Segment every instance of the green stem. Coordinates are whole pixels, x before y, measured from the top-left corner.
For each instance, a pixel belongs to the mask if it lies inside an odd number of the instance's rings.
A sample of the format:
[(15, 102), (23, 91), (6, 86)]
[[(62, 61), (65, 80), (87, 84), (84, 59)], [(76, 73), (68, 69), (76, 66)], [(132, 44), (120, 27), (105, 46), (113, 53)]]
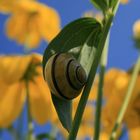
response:
[(0, 129), (0, 140), (2, 140), (2, 135), (3, 131), (2, 133), (3, 129), (1, 127)]
[(115, 7), (114, 7), (113, 11), (114, 15), (116, 15), (120, 2), (120, 0), (118, 0)]
[(27, 98), (27, 107), (28, 121), (28, 129), (27, 140), (33, 140), (34, 139), (33, 130), (33, 125), (31, 116), (30, 111), (30, 104), (29, 97), (30, 99), (29, 94), (29, 88), (28, 81), (27, 79), (26, 84)]
[(101, 61), (100, 68), (99, 81), (97, 99), (97, 103), (95, 117), (95, 132), (94, 139), (97, 140), (99, 139), (100, 129), (100, 123), (101, 113), (102, 101), (103, 91), (104, 77), (107, 61), (108, 52), (109, 42), (109, 33), (105, 44), (105, 45), (102, 56)]
[(98, 92), (97, 103), (96, 107), (95, 120), (95, 134), (93, 139), (96, 140), (100, 139), (99, 138), (100, 130), (100, 122), (101, 110), (102, 102), (103, 88), (104, 75), (105, 71), (105, 67), (104, 66), (100, 66), (100, 72), (99, 76), (100, 76), (98, 88)]
[(97, 69), (101, 56), (105, 43), (108, 33), (110, 29), (111, 24), (113, 19), (113, 15), (109, 13), (107, 21), (103, 29), (103, 33), (100, 40), (97, 51), (95, 55), (95, 57), (92, 64), (91, 70), (89, 74), (87, 84), (84, 89), (83, 94), (82, 92), (81, 98), (79, 102), (78, 106), (74, 119), (68, 140), (75, 140), (77, 135), (78, 131), (82, 118), (88, 98), (92, 85), (93, 82), (96, 74)]
[(138, 58), (138, 59), (133, 71), (132, 76), (129, 83), (125, 98), (122, 106), (118, 116), (117, 119), (117, 120), (112, 131), (110, 138), (110, 140), (114, 140), (115, 139), (117, 135), (117, 131), (122, 121), (127, 108), (131, 98), (133, 91), (136, 81), (138, 75), (140, 70), (140, 54)]

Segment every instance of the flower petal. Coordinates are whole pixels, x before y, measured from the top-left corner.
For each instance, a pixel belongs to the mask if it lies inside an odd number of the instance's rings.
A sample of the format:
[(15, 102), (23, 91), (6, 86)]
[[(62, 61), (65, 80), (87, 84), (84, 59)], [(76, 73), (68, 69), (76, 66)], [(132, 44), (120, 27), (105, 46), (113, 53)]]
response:
[(25, 96), (26, 98), (24, 83), (22, 82), (20, 83), (18, 82), (13, 84), (6, 86), (8, 85), (3, 85), (0, 90), (0, 115), (1, 113), (0, 118), (0, 126), (1, 128), (10, 126), (13, 122), (20, 114), (22, 110), (23, 105), (25, 101)]
[(129, 129), (129, 140), (139, 140), (140, 138), (140, 127), (137, 127), (133, 129)]
[[(104, 89), (104, 95), (106, 99), (106, 102), (104, 106), (103, 107), (103, 113), (101, 114), (106, 114), (102, 116), (102, 120), (104, 129), (109, 133), (110, 133), (113, 127), (117, 117), (122, 104), (124, 100), (125, 94), (127, 89), (129, 78), (129, 77), (126, 73), (122, 71), (118, 71), (118, 76), (113, 78), (115, 79), (111, 81), (113, 82), (111, 84), (110, 81), (106, 83), (105, 82)], [(122, 79), (127, 82), (123, 82), (122, 80), (123, 85), (121, 85), (121, 83), (120, 79)], [(110, 93), (105, 93), (108, 91)], [(120, 83), (118, 82), (119, 80), (120, 82)]]
[(39, 27), (41, 34), (45, 40), (49, 41), (49, 42), (59, 33), (60, 29), (60, 19), (58, 13), (52, 8), (47, 6), (43, 6), (45, 7), (40, 8), (40, 20), (37, 22), (40, 22)]
[(12, 11), (12, 8), (16, 0), (1, 0), (0, 3), (0, 12), (6, 13), (6, 14)]
[(17, 13), (13, 14), (8, 18), (6, 25), (6, 33), (9, 38), (15, 40), (20, 44), (24, 43), (27, 39), (27, 24), (28, 18), (26, 14), (22, 12)]
[(42, 71), (41, 67), (39, 70), (41, 74), (41, 75), (35, 78), (34, 81), (35, 82), (30, 82), (29, 85), (29, 94), (30, 102), (31, 114), (33, 118), (37, 122), (40, 124), (44, 124), (48, 121), (51, 121), (56, 120), (56, 116), (57, 117), (53, 106), (51, 102), (50, 92), (48, 87), (45, 82), (43, 78)]
[(31, 56), (18, 56), (14, 55), (12, 56), (0, 56), (0, 79), (1, 83), (8, 84), (12, 84), (10, 83), (16, 82), (20, 80), (24, 74), (31, 60)]
[(38, 46), (41, 40), (41, 38), (46, 40), (49, 41), (57, 35), (57, 34), (60, 30), (60, 19), (56, 11), (52, 8), (51, 8), (44, 4), (38, 3), (40, 2), (25, 0), (19, 0), (21, 1), (17, 1), (12, 11), (12, 15), (8, 20), (6, 26), (6, 30), (8, 37), (27, 47), (32, 48), (34, 48)]
[[(103, 113), (101, 114), (106, 114), (102, 116), (102, 120), (103, 124), (105, 130), (110, 133), (114, 125), (116, 119), (118, 115), (120, 109), (124, 100), (128, 86), (128, 85), (131, 75), (125, 71), (117, 70), (115, 75), (112, 80), (106, 79), (105, 80), (104, 90), (104, 94), (106, 98), (106, 103), (104, 107), (103, 105)], [(123, 122), (125, 122), (129, 128), (134, 128), (139, 126), (140, 124), (140, 117), (139, 113), (140, 107), (139, 109), (140, 91), (140, 87), (139, 85), (140, 81), (140, 77), (138, 77), (138, 78), (135, 85), (131, 99), (125, 114)], [(108, 73), (108, 78), (109, 76), (109, 71)], [(106, 93), (106, 92), (110, 92), (111, 93)], [(133, 117), (133, 122), (132, 120)]]
[(38, 46), (39, 46), (41, 38), (38, 33), (34, 30), (35, 31), (33, 31), (28, 34), (28, 38), (26, 43), (28, 48), (26, 49), (32, 49), (37, 47)]

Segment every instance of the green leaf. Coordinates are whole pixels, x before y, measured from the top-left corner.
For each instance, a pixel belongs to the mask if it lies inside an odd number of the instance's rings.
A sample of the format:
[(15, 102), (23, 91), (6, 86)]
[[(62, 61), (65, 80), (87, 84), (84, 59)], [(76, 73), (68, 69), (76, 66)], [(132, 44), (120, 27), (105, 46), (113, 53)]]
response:
[[(102, 10), (104, 13), (109, 7), (109, 5), (108, 0), (91, 0), (91, 1), (97, 9)], [(114, 0), (112, 0), (112, 1), (113, 1)]]
[(95, 29), (84, 44), (82, 48), (78, 59), (79, 59), (80, 64), (83, 66), (87, 74), (88, 75), (90, 71), (92, 63), (93, 62), (96, 51), (97, 47), (96, 49), (96, 44), (99, 40), (100, 34), (101, 34), (101, 30), (97, 30)]
[[(51, 56), (56, 53), (65, 52), (70, 52), (77, 58), (78, 58), (83, 46), (84, 46), (87, 41), (89, 45), (89, 46), (94, 47), (92, 46), (96, 47), (99, 39), (98, 33), (101, 32), (101, 26), (99, 22), (92, 18), (81, 18), (72, 22), (65, 27), (63, 29), (50, 43), (46, 49), (43, 56), (43, 70), (44, 70), (46, 63)], [(92, 37), (91, 35), (92, 33)], [(89, 37), (90, 35), (90, 39)]]
[(70, 131), (72, 122), (72, 115), (71, 112), (72, 114), (71, 110), (72, 112), (71, 107), (71, 103), (73, 102), (65, 100), (59, 98), (52, 94), (52, 100), (55, 107), (56, 111), (63, 126), (68, 132)]
[[(67, 52), (72, 53), (75, 57), (81, 64), (85, 69), (87, 73), (90, 71), (91, 63), (93, 61), (95, 52), (96, 52), (96, 47), (100, 38), (101, 30), (102, 29), (100, 23), (95, 20), (96, 19), (90, 18), (81, 18), (79, 19), (74, 21), (67, 25), (52, 41), (45, 50), (43, 58), (43, 71), (45, 67), (45, 65), (50, 57), (54, 54), (57, 53)], [(71, 101), (67, 100), (63, 100), (56, 97), (52, 94), (52, 99), (59, 118), (63, 126), (69, 131), (71, 127)]]

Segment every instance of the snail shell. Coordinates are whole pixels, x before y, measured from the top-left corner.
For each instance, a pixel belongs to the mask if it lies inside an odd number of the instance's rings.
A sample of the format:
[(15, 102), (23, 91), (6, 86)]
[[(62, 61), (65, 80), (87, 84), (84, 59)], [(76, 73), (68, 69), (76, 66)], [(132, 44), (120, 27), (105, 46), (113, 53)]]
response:
[(45, 79), (52, 93), (53, 94), (62, 99), (66, 99), (70, 100), (78, 96), (80, 93), (87, 80), (86, 72), (85, 71), (80, 64), (71, 54), (65, 53), (59, 53), (61, 54), (56, 54), (50, 57), (50, 58), (46, 64), (45, 69)]

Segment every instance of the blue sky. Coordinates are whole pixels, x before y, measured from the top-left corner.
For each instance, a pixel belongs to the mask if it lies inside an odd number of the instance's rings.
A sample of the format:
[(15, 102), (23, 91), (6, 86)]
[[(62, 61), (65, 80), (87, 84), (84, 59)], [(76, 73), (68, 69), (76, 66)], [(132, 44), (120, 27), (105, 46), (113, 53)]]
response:
[[(134, 64), (136, 60), (138, 55), (137, 51), (134, 47), (134, 43), (132, 39), (132, 29), (133, 25), (136, 20), (140, 19), (140, 0), (130, 0), (130, 3), (124, 6), (121, 5), (117, 14), (114, 21), (111, 31), (111, 37), (109, 51), (108, 62), (108, 66), (107, 68), (115, 67), (127, 70), (128, 69)], [(61, 20), (61, 27), (63, 27), (70, 22), (80, 17), (85, 12), (89, 10), (95, 10), (89, 0), (68, 0), (70, 1), (64, 0), (59, 0), (61, 1), (55, 0), (38, 0), (50, 6), (55, 8), (58, 12), (60, 16)], [(8, 39), (4, 32), (4, 24), (8, 16), (0, 14), (0, 54), (22, 54), (23, 52), (23, 47), (18, 45), (17, 43), (13, 41)], [(35, 52), (43, 53), (44, 49), (46, 48), (47, 44), (45, 41), (42, 41), (38, 49), (32, 50)]]

